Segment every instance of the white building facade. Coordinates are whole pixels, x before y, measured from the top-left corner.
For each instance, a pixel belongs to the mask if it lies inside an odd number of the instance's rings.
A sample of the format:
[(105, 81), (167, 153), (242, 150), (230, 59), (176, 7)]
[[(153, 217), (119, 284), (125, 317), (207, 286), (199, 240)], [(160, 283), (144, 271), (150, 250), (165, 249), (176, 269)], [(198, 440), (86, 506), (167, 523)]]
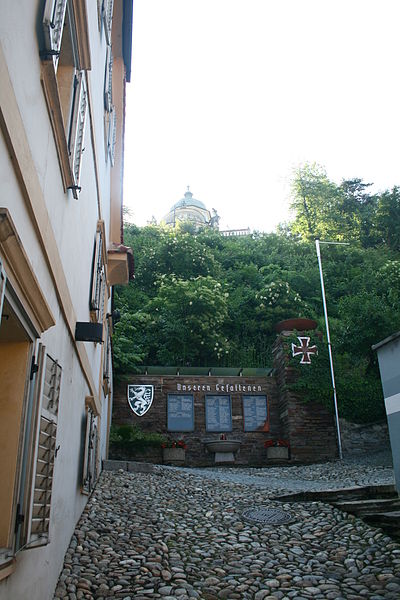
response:
[(0, 600), (46, 600), (52, 598), (68, 543), (101, 469), (101, 460), (105, 457), (112, 405), (112, 372), (111, 349), (113, 285), (127, 283), (133, 276), (133, 257), (122, 241), (122, 196), (125, 87), (130, 78), (133, 0), (5, 0), (1, 2), (0, 37), (0, 471)]

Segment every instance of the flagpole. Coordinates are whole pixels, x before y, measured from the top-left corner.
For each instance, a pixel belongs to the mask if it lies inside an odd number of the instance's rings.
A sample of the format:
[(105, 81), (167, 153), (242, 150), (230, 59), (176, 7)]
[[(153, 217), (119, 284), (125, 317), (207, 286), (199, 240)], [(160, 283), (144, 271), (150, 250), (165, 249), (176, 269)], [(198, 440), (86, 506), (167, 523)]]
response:
[(329, 355), (331, 375), (332, 384), (334, 400), (335, 417), (338, 443), (339, 459), (342, 461), (343, 457), (338, 409), (337, 396), (334, 371), (332, 351), (332, 344), (331, 344), (329, 327), (324, 283), (321, 258), (320, 243), (339, 245), (349, 245), (348, 243), (332, 242), (321, 242), (318, 238), (315, 241), (319, 268), (323, 305), (327, 338), (327, 342)]

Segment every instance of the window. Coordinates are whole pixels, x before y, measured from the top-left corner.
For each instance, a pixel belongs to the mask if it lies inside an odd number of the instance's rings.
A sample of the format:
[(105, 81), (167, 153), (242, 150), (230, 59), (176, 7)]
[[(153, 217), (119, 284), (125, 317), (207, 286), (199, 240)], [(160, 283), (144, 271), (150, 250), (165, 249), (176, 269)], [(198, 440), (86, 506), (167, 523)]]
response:
[(213, 432), (225, 432), (232, 431), (232, 418), (231, 399), (229, 395), (207, 395), (205, 399), (206, 429), (206, 431)]
[(104, 316), (105, 297), (106, 289), (106, 277), (105, 264), (106, 260), (104, 240), (104, 224), (101, 220), (98, 224), (95, 241), (95, 245), (93, 258), (92, 279), (89, 305), (92, 321), (102, 323)]
[(113, 12), (113, 6), (114, 0), (103, 0), (103, 17), (105, 29), (105, 33), (107, 42), (107, 44), (111, 45), (112, 22)]
[[(22, 451), (24, 439), (21, 433), (27, 409), (29, 382), (29, 374), (34, 342), (34, 335), (24, 317), (18, 309), (16, 302), (8, 289), (3, 294), (2, 318), (0, 328), (0, 445), (1, 449), (0, 476), (2, 484), (0, 488), (0, 568), (4, 567), (12, 559), (16, 546), (15, 528), (21, 511), (18, 506), (18, 497), (22, 466)], [(0, 570), (0, 579), (4, 571)]]
[(106, 161), (109, 155), (111, 161), (111, 165), (114, 166), (115, 156), (116, 132), (116, 112), (115, 107), (112, 102), (113, 98), (112, 93), (112, 83), (113, 57), (110, 45), (107, 49), (107, 54), (104, 87), (104, 105), (105, 109), (104, 126), (106, 145)]
[(0, 257), (0, 326), (1, 324), (1, 320), (3, 305), (5, 293), (6, 281), (6, 276), (1, 259)]
[(110, 330), (109, 319), (106, 320), (105, 335), (105, 342), (103, 352), (103, 388), (104, 394), (106, 397), (109, 393), (111, 388), (110, 380), (111, 358), (111, 339)]
[[(47, 543), (51, 494), (52, 471), (54, 463), (55, 432), (61, 368), (46, 355), (44, 347), (37, 348), (39, 336), (56, 322), (47, 303), (8, 210), (0, 207), (0, 382), (0, 445), (2, 459), (0, 465), (0, 579), (9, 575), (13, 569), (15, 552), (32, 544)], [(39, 474), (48, 484), (44, 494), (39, 493)], [(56, 379), (50, 380), (52, 372)]]
[(98, 418), (92, 407), (87, 404), (91, 404), (91, 399), (87, 398), (85, 438), (84, 447), (82, 491), (82, 493), (90, 494), (93, 490), (98, 477)]
[(86, 4), (75, 0), (46, 0), (43, 19), (44, 37), (45, 46), (40, 53), (42, 60), (42, 82), (54, 135), (64, 188), (71, 189), (74, 197), (78, 199), (82, 157), (87, 109), (86, 69), (90, 68), (90, 57), (87, 34)]
[(107, 49), (107, 54), (105, 74), (104, 89), (104, 103), (106, 111), (111, 112), (112, 110), (112, 75), (113, 61), (113, 57), (110, 45)]
[(72, 119), (69, 134), (69, 139), (68, 148), (75, 185), (79, 185), (80, 177), (84, 137), (87, 106), (87, 94), (86, 81), (83, 70), (74, 77), (74, 90), (72, 108)]
[(47, 354), (44, 346), (40, 344), (38, 356), (38, 369), (35, 390), (35, 394), (37, 401), (36, 413), (33, 417), (33, 428), (31, 434), (33, 442), (33, 448), (31, 464), (28, 480), (28, 491), (26, 505), (24, 512), (24, 529), (21, 540), (24, 546), (32, 547), (47, 544), (49, 540), (50, 511), (55, 457), (57, 452), (56, 438), (57, 430), (57, 422), (61, 381), (61, 368), (57, 361), (53, 359)]

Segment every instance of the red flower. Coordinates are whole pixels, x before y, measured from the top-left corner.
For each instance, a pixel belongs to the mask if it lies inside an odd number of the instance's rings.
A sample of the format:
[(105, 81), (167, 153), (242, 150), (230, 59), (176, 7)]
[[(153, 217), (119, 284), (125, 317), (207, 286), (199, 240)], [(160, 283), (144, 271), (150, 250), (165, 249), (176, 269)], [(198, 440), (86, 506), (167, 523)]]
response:
[(265, 448), (272, 447), (285, 447), (289, 448), (290, 445), (288, 441), (280, 439), (276, 440), (267, 440), (264, 442), (264, 446)]
[(167, 441), (162, 443), (161, 446), (163, 448), (181, 448), (186, 449), (187, 447), (186, 443), (182, 440), (170, 440), (170, 439)]

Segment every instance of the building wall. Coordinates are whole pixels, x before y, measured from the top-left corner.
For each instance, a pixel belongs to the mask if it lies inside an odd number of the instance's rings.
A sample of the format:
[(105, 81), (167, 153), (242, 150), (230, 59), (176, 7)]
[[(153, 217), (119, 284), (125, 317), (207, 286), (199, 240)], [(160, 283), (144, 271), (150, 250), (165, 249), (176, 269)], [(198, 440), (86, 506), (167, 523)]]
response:
[[(10, 315), (4, 314), (0, 324), (0, 353), (7, 357), (8, 376), (18, 382), (18, 403), (22, 408), (14, 446), (8, 445), (0, 458), (1, 474), (7, 452), (13, 451), (13, 475), (5, 475), (12, 488), (12, 519), (1, 524), (13, 529), (19, 497), (30, 507), (30, 486), (23, 484), (23, 475), (36, 467), (37, 439), (34, 435), (34, 419), (42, 414), (43, 394), (39, 392), (39, 374), (29, 375), (32, 355), (38, 361), (39, 344), (45, 345), (47, 354), (61, 366), (61, 382), (58, 397), (57, 431), (55, 445), (52, 450), (54, 465), (48, 534), (38, 547), (21, 546), (10, 534), (9, 551), (0, 553), (0, 599), (45, 600), (52, 598), (65, 552), (77, 521), (87, 501), (89, 491), (83, 483), (83, 475), (89, 472), (87, 426), (90, 418), (97, 425), (98, 436), (95, 441), (97, 456), (93, 455), (94, 478), (101, 467), (101, 458), (105, 459), (113, 389), (105, 391), (103, 375), (105, 357), (102, 343), (75, 341), (75, 322), (88, 322), (99, 318), (106, 336), (106, 315), (111, 309), (111, 287), (104, 286), (104, 316), (95, 316), (89, 307), (96, 233), (104, 221), (105, 244), (108, 248), (111, 219), (121, 222), (122, 182), (111, 204), (110, 191), (113, 167), (106, 144), (104, 85), (107, 51), (111, 41), (105, 34), (105, 26), (97, 13), (103, 2), (67, 0), (71, 10), (82, 10), (87, 31), (81, 34), (89, 51), (90, 64), (83, 67), (87, 82), (88, 105), (81, 163), (80, 191), (65, 190), (50, 108), (44, 92), (43, 77), (44, 60), (38, 53), (43, 50), (42, 20), (45, 2), (41, 0), (5, 0), (2, 4), (2, 17), (0, 21), (0, 176), (2, 187), (0, 202), (0, 262), (7, 277), (5, 298), (14, 298), (23, 323), (29, 330), (29, 367), (21, 376), (10, 352), (11, 346), (6, 327)], [(125, 79), (121, 74), (122, 57), (118, 55), (119, 65), (116, 92), (119, 104), (119, 119), (123, 119), (125, 107), (123, 103)], [(123, 0), (114, 5), (115, 23), (113, 34), (121, 36)], [(0, 395), (0, 408), (6, 415), (10, 400), (9, 391), (3, 389)], [(122, 177), (123, 156), (116, 156), (115, 164), (119, 164), (118, 179)], [(123, 136), (123, 126), (120, 121), (117, 134)], [(26, 277), (35, 283), (30, 292)], [(118, 140), (118, 153), (123, 151), (122, 140)], [(12, 237), (7, 232), (11, 222), (13, 229)], [(107, 259), (103, 270), (107, 277)], [(4, 291), (0, 287), (0, 301)]]
[(400, 428), (400, 370), (399, 366), (400, 360), (400, 331), (396, 333), (375, 345), (373, 349), (377, 351), (386, 411), (390, 441), (393, 458), (393, 463), (396, 487), (400, 493), (400, 438), (399, 434)]

